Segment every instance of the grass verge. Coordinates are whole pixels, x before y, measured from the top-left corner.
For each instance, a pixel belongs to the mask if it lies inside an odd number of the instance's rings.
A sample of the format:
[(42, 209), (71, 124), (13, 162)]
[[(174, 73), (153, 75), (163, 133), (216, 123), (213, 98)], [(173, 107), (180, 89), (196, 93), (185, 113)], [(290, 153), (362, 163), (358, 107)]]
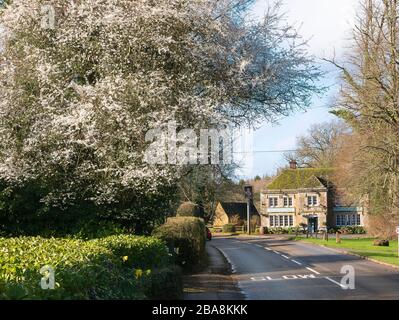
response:
[(383, 247), (373, 246), (374, 238), (350, 239), (341, 239), (341, 243), (337, 244), (334, 238), (327, 241), (320, 239), (309, 238), (299, 237), (295, 238), (294, 236), (293, 240), (301, 241), (333, 248), (342, 249), (348, 252), (379, 261), (397, 266), (399, 266), (398, 247), (397, 241), (390, 241), (390, 247)]

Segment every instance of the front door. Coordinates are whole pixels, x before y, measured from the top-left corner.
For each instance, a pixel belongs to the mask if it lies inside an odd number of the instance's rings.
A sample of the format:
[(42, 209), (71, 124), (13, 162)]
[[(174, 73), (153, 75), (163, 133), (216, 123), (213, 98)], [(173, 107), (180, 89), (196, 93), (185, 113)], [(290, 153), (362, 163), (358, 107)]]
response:
[(310, 233), (314, 233), (317, 232), (318, 228), (318, 218), (316, 217), (312, 217), (314, 218), (308, 218), (308, 225), (309, 231)]

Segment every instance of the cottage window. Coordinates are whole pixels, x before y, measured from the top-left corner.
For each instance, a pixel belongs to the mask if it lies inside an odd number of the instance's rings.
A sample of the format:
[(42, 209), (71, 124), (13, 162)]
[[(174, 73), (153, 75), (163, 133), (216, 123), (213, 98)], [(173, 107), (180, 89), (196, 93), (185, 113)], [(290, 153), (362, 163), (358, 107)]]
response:
[(272, 215), (274, 216), (269, 216), (270, 226), (271, 227), (292, 227), (294, 224), (292, 215), (284, 215), (286, 216), (280, 215), (282, 216)]
[(318, 202), (317, 200), (317, 196), (308, 196), (307, 199), (307, 205), (310, 206), (317, 206)]
[(292, 207), (293, 205), (293, 198), (291, 197), (284, 197), (284, 207)]
[(337, 215), (336, 218), (336, 224), (337, 226), (341, 226), (342, 224), (341, 215)]
[(284, 226), (287, 227), (289, 226), (288, 216), (284, 216)]
[(277, 207), (278, 205), (278, 198), (276, 197), (270, 197), (269, 200), (269, 207)]
[(338, 227), (351, 226), (360, 226), (361, 224), (361, 219), (360, 214), (337, 214), (336, 217), (336, 224)]

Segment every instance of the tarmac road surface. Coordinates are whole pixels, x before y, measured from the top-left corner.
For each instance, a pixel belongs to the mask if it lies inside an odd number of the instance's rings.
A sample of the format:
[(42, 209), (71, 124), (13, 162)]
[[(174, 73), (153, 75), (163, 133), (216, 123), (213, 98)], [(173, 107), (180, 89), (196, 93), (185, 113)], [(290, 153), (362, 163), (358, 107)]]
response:
[[(284, 299), (295, 300), (328, 299), (337, 300), (360, 299), (399, 299), (399, 269), (391, 268), (353, 256), (338, 253), (326, 248), (276, 237), (267, 238), (245, 237), (232, 237), (228, 238), (214, 238), (211, 245), (220, 250), (225, 256), (233, 268), (233, 277), (247, 300), (279, 300)], [(350, 281), (340, 282), (346, 274), (340, 272), (343, 267), (348, 271), (352, 269), (355, 273), (354, 282), (354, 289), (347, 288)]]

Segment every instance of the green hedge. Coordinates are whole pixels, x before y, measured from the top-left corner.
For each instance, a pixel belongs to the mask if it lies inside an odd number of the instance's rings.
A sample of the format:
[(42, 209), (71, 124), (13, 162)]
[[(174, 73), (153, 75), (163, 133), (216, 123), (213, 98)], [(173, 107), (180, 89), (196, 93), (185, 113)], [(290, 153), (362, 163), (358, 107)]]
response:
[(171, 252), (173, 252), (177, 263), (185, 269), (190, 270), (196, 267), (200, 267), (205, 262), (206, 256), (205, 246), (206, 240), (206, 228), (202, 219), (191, 217), (177, 217), (175, 218), (169, 218), (165, 224), (159, 227), (154, 231), (154, 235), (167, 242)]
[(227, 224), (223, 226), (222, 229), (223, 233), (232, 233), (236, 232), (236, 228), (235, 224)]
[(176, 215), (178, 217), (200, 217), (201, 215), (201, 211), (199, 207), (199, 206), (194, 203), (190, 202), (183, 202), (179, 207), (177, 210)]
[(117, 236), (114, 236), (93, 240), (96, 243), (111, 250), (116, 257), (125, 257), (125, 264), (132, 268), (150, 269), (157, 268), (161, 268), (172, 262), (168, 249), (163, 241), (155, 237), (144, 237), (124, 235)]
[(272, 228), (268, 228), (267, 231), (268, 234), (278, 234), (276, 235), (290, 234), (303, 233), (303, 232), (302, 228), (296, 227), (290, 227), (286, 228), (280, 227), (276, 227)]
[[(127, 236), (114, 236), (97, 240), (86, 241), (77, 239), (55, 238), (48, 239), (37, 237), (0, 238), (0, 299), (145, 299), (152, 298), (153, 287), (162, 286), (162, 283), (178, 283), (178, 274), (171, 271), (165, 273), (165, 270), (174, 269), (170, 262), (170, 256), (164, 243), (158, 239), (154, 238)], [(41, 278), (40, 269), (46, 265), (51, 266), (55, 271), (56, 288), (52, 290), (43, 290), (40, 285)], [(159, 270), (164, 270), (165, 278), (159, 283)], [(181, 288), (174, 292), (170, 292), (169, 296), (179, 296)], [(126, 245), (126, 249), (121, 248)]]

